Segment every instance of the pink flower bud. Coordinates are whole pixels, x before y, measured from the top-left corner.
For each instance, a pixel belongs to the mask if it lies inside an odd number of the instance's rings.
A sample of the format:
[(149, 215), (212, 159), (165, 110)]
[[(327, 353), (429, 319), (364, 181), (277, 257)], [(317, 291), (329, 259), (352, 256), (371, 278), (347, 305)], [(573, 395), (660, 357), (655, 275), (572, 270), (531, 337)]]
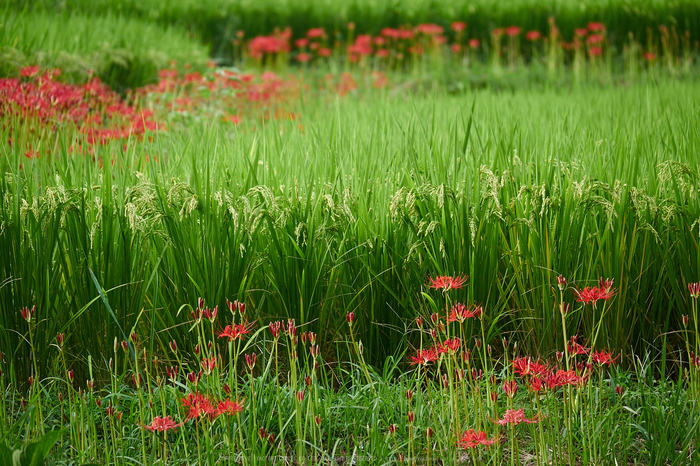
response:
[(566, 288), (566, 284), (567, 284), (566, 278), (561, 275), (560, 274), (557, 278), (558, 288), (559, 286), (560, 291), (562, 291)]
[(409, 402), (412, 399), (414, 394), (412, 390), (408, 389), (406, 392), (406, 398)]

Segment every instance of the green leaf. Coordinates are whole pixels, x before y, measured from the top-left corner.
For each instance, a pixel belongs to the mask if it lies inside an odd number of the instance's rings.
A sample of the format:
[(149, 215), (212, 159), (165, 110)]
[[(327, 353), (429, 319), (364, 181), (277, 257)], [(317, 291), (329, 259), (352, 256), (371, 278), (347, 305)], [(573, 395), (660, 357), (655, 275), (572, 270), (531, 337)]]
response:
[(65, 431), (63, 430), (54, 430), (43, 435), (39, 441), (26, 444), (18, 451), (14, 451), (14, 466), (42, 466), (46, 457), (51, 449)]
[(12, 466), (13, 462), (13, 451), (4, 444), (0, 444), (0, 466)]

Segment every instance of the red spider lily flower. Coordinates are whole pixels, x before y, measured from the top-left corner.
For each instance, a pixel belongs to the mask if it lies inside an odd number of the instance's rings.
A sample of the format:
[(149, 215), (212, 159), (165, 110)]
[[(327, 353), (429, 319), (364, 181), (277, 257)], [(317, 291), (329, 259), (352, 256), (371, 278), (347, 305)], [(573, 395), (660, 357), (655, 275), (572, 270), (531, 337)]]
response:
[(421, 24), (415, 27), (415, 32), (420, 33), (427, 35), (431, 35), (433, 36), (442, 34), (444, 31), (443, 27), (435, 24)]
[(644, 59), (647, 61), (654, 61), (656, 58), (656, 54), (653, 52), (645, 52), (644, 55)]
[(538, 31), (529, 31), (526, 35), (526, 39), (530, 41), (535, 41), (541, 38), (541, 33)]
[(309, 40), (306, 38), (302, 38), (295, 41), (295, 43), (296, 47), (300, 48), (304, 48), (305, 47), (309, 44)]
[(614, 283), (614, 279), (608, 279), (610, 278), (603, 279), (603, 277), (599, 278), (598, 287), (608, 292), (612, 289)]
[(325, 30), (322, 28), (311, 28), (307, 33), (307, 37), (311, 39), (312, 38), (322, 38), (326, 36)]
[(559, 370), (545, 377), (545, 381), (549, 388), (554, 388), (569, 385), (576, 387), (582, 387), (588, 379), (578, 376), (574, 370)]
[(306, 53), (299, 53), (295, 58), (298, 62), (303, 63), (309, 62), (312, 58), (312, 57), (310, 54)]
[(528, 357), (518, 357), (514, 359), (513, 364), (514, 373), (522, 377), (533, 376), (537, 377), (546, 374), (548, 371), (548, 367), (538, 361), (533, 361), (531, 357), (527, 356)]
[(443, 291), (447, 291), (451, 289), (459, 289), (463, 287), (467, 280), (468, 276), (459, 276), (455, 277), (447, 276), (437, 276), (434, 279), (430, 277), (427, 277), (430, 282), (430, 288), (437, 289), (442, 289)]
[(39, 74), (40, 69), (38, 65), (34, 65), (32, 66), (28, 66), (21, 69), (20, 72), (21, 76), (26, 78), (30, 78), (35, 76)]
[(586, 347), (578, 342), (578, 337), (574, 334), (570, 339), (567, 345), (568, 351), (570, 355), (585, 355), (589, 353), (591, 349)]
[(410, 356), (410, 365), (427, 365), (428, 363), (435, 362), (438, 358), (438, 354), (436, 350), (432, 348), (425, 350), (417, 350), (416, 355)]
[(695, 282), (697, 283), (688, 283), (688, 289), (692, 298), (697, 299), (700, 295), (700, 282)]
[(592, 362), (602, 365), (606, 365), (610, 366), (610, 365), (615, 363), (620, 356), (614, 357), (612, 352), (606, 352), (605, 350), (601, 350), (592, 353)]
[(483, 307), (472, 304), (468, 307), (461, 303), (456, 303), (453, 307), (448, 318), (448, 323), (458, 321), (462, 323), (467, 319), (474, 317), (480, 317), (483, 312)]
[(174, 354), (177, 354), (177, 344), (174, 340), (169, 343), (169, 346), (171, 350)]
[(578, 28), (576, 29), (575, 30), (575, 35), (578, 37), (582, 37), (580, 38), (587, 36), (589, 31), (585, 28)]
[(581, 290), (576, 290), (577, 296), (578, 294), (577, 301), (586, 304), (592, 303), (594, 307), (599, 300), (607, 301), (615, 295), (615, 291), (612, 289), (606, 289), (598, 287), (586, 287)]
[(278, 321), (274, 322), (270, 322), (269, 324), (269, 328), (271, 332), (274, 339), (278, 339), (280, 331), (281, 325), (282, 324)]
[(469, 448), (474, 448), (480, 445), (489, 446), (496, 444), (500, 440), (499, 438), (489, 439), (485, 431), (478, 431), (478, 432), (473, 429), (468, 429), (470, 430), (465, 431), (462, 437), (458, 442), (459, 447), (466, 449)]
[(317, 52), (319, 56), (323, 57), (327, 57), (331, 56), (332, 52), (331, 49), (327, 48), (320, 48)]
[(186, 398), (182, 398), (182, 407), (188, 409), (187, 414), (187, 420), (205, 416), (214, 417), (216, 413), (216, 409), (205, 395), (198, 393), (189, 393)]
[(515, 26), (510, 26), (505, 29), (505, 33), (510, 37), (514, 37), (519, 35), (521, 33), (521, 29), (519, 27)]
[(239, 413), (243, 411), (243, 404), (237, 401), (233, 401), (228, 399), (219, 402), (216, 410), (216, 416), (224, 414), (230, 415), (234, 415)]
[(178, 424), (169, 416), (163, 417), (165, 418), (156, 416), (150, 425), (142, 425), (143, 428), (152, 432), (165, 432), (181, 427), (182, 423)]
[(466, 29), (466, 23), (464, 22), (453, 22), (451, 25), (451, 29), (456, 32), (460, 32)]
[(529, 388), (530, 391), (538, 393), (539, 392), (544, 388), (546, 387), (545, 383), (543, 379), (539, 377), (532, 377), (534, 378), (530, 379)]
[(246, 334), (250, 333), (248, 324), (244, 323), (236, 324), (234, 324), (226, 326), (223, 331), (218, 334), (218, 338), (227, 338), (231, 341), (242, 338)]
[(355, 318), (355, 316), (354, 312), (348, 312), (346, 315), (346, 322), (351, 326)]
[(592, 34), (586, 39), (586, 43), (590, 45), (595, 45), (599, 44), (604, 41), (604, 37), (600, 34)]
[(56, 338), (59, 345), (63, 345), (64, 341), (64, 334), (62, 333), (57, 333), (57, 334)]
[(200, 362), (202, 369), (205, 373), (205, 374), (209, 375), (213, 370), (216, 365), (216, 360), (215, 356), (213, 356), (209, 359), (202, 359)]
[(508, 397), (513, 398), (515, 395), (518, 389), (518, 385), (516, 381), (514, 380), (510, 380), (512, 381), (505, 381), (503, 385), (503, 388), (505, 393)]
[(480, 43), (478, 39), (470, 39), (468, 42), (468, 44), (471, 49), (475, 49), (479, 47)]
[(498, 37), (502, 35), (504, 31), (502, 28), (497, 28), (492, 30), (492, 34), (494, 37)]
[(457, 337), (453, 337), (455, 338), (445, 340), (442, 346), (448, 351), (452, 353), (456, 353), (459, 349), (461, 344), (461, 339)]
[(415, 413), (412, 411), (410, 411), (407, 416), (409, 425), (410, 424), (413, 424), (415, 420)]
[(463, 47), (459, 44), (455, 43), (450, 46), (451, 51), (456, 54), (460, 52), (462, 48)]
[(493, 422), (503, 426), (506, 425), (511, 425), (516, 426), (521, 423), (526, 423), (530, 424), (537, 423), (541, 420), (538, 414), (533, 418), (529, 419), (525, 417), (523, 409), (507, 409), (502, 419), (493, 420)]
[(605, 27), (602, 23), (598, 22), (590, 22), (587, 27), (590, 31), (595, 32), (601, 32), (605, 31)]

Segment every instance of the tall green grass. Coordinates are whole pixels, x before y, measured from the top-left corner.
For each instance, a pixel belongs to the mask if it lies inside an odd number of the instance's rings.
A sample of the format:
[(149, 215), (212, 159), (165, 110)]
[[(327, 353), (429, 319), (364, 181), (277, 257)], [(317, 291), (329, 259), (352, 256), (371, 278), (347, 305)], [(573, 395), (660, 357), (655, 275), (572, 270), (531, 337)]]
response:
[(88, 75), (94, 74), (119, 91), (140, 86), (157, 80), (159, 70), (168, 66), (172, 59), (183, 65), (189, 63), (195, 66), (203, 66), (208, 56), (207, 48), (188, 38), (179, 29), (160, 26), (141, 19), (135, 19), (109, 12), (86, 14), (82, 12), (63, 13), (49, 12), (16, 12), (9, 10), (2, 13), (4, 21), (0, 25), (0, 75), (5, 76), (17, 75), (20, 67), (38, 64), (44, 67), (57, 67), (61, 69), (65, 79), (75, 82), (84, 81)]
[[(198, 122), (171, 122), (170, 131), (144, 143), (97, 148), (95, 160), (66, 155), (70, 142), (58, 130), (43, 145), (57, 155), (28, 161), (16, 146), (0, 158), (0, 279), (9, 281), (0, 288), (0, 350), (7, 355), (16, 381), (26, 380), (30, 366), (27, 345), (18, 344), (26, 330), (18, 309), (36, 303), (40, 321), (34, 337), (43, 375), (52, 370), (49, 345), (59, 330), (70, 334), (68, 354), (77, 362), (110, 354), (113, 344), (134, 328), (160, 346), (173, 339), (188, 345), (188, 309), (201, 295), (211, 307), (232, 299), (246, 300), (251, 316), (264, 319), (289, 316), (319, 335), (321, 348), (330, 348), (349, 310), (359, 315), (357, 331), (370, 362), (380, 366), (386, 356), (405, 350), (407, 321), (429, 309), (419, 292), (426, 287), (426, 275), (466, 273), (470, 276), (468, 292), (456, 293), (455, 299), (479, 301), (496, 323), (487, 331), (489, 341), (507, 335), (526, 353), (550, 355), (561, 339), (555, 288), (558, 273), (579, 286), (592, 285), (600, 276), (614, 278), (619, 293), (605, 320), (598, 345), (640, 354), (667, 341), (671, 361), (682, 314), (688, 313), (687, 282), (698, 280), (700, 203), (697, 190), (700, 137), (697, 87), (689, 83), (671, 82), (619, 88), (498, 94), (487, 91), (457, 98), (446, 96), (380, 98), (376, 95), (327, 103), (306, 100), (301, 122), (271, 121), (228, 126)], [(572, 316), (570, 332), (587, 330), (597, 317), (586, 312)], [(91, 272), (104, 290), (113, 315), (99, 297)], [(4, 124), (3, 141), (10, 136)]]
[(488, 0), (411, 0), (407, 1), (387, 0), (353, 0), (340, 4), (330, 0), (283, 0), (241, 1), (217, 0), (205, 2), (190, 0), (177, 0), (166, 2), (151, 0), (135, 1), (91, 0), (15, 0), (12, 4), (16, 7), (29, 6), (50, 11), (104, 12), (108, 11), (137, 16), (164, 24), (184, 27), (210, 45), (215, 56), (225, 59), (230, 57), (236, 32), (243, 29), (248, 37), (271, 33), (273, 28), (290, 26), (298, 37), (311, 28), (324, 27), (328, 32), (339, 30), (345, 33), (347, 23), (355, 22), (358, 33), (378, 33), (382, 28), (423, 23), (437, 23), (449, 30), (450, 22), (458, 20), (468, 22), (467, 36), (488, 39), (493, 28), (517, 25), (526, 30), (548, 31), (548, 17), (554, 16), (567, 41), (572, 39), (575, 28), (584, 27), (589, 21), (600, 21), (607, 25), (609, 42), (621, 51), (630, 32), (644, 44), (647, 40), (648, 27), (654, 38), (658, 37), (658, 25), (674, 26), (681, 31), (689, 31), (692, 41), (700, 39), (700, 4), (691, 0), (585, 0), (581, 1), (533, 0), (518, 0), (495, 2)]

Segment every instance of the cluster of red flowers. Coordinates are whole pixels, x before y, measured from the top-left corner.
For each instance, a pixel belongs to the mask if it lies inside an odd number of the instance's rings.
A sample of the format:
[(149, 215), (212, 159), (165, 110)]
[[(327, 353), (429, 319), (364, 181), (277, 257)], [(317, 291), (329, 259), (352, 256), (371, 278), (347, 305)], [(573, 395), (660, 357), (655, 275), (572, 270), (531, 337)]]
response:
[(290, 52), (290, 42), (292, 35), (290, 27), (285, 29), (281, 31), (277, 30), (271, 35), (267, 36), (258, 36), (251, 40), (249, 44), (249, 50), (250, 56), (261, 61), (266, 56)]
[[(114, 92), (95, 77), (85, 84), (80, 86), (63, 83), (55, 79), (62, 74), (56, 69), (41, 72), (38, 66), (24, 67), (20, 72), (21, 78), (0, 78), (0, 117), (18, 117), (33, 130), (34, 134), (42, 134), (41, 129), (55, 130), (57, 124), (69, 124), (73, 125), (83, 142), (89, 145), (104, 144), (109, 141), (143, 136), (148, 131), (164, 129), (155, 123), (152, 112), (138, 109), (126, 103)], [(34, 147), (35, 139), (26, 142), (27, 148), (25, 155), (29, 158), (40, 157), (39, 152)], [(10, 144), (20, 141), (9, 140)]]
[(211, 420), (223, 414), (230, 415), (234, 415), (242, 412), (243, 408), (242, 403), (228, 399), (220, 401), (215, 405), (206, 395), (199, 393), (189, 393), (186, 397), (182, 399), (182, 407), (187, 409), (186, 420), (195, 419), (205, 417)]

